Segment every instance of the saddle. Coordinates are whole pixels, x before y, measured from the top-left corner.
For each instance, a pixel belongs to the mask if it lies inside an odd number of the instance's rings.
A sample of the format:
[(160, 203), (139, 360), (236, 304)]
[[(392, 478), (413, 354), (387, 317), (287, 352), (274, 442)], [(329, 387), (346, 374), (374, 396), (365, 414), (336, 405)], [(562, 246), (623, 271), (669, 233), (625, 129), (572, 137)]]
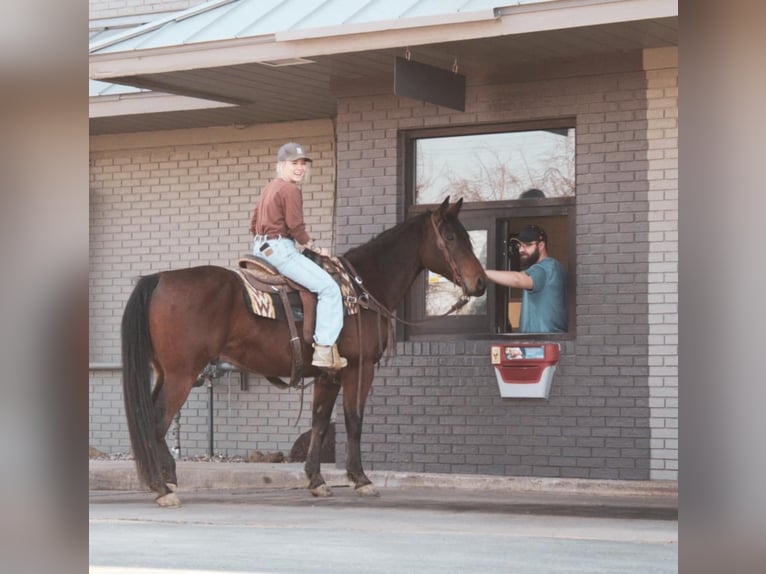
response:
[[(316, 315), (317, 296), (301, 285), (281, 275), (275, 267), (263, 259), (250, 255), (244, 255), (238, 261), (236, 272), (242, 280), (245, 297), (250, 312), (254, 315), (288, 322), (292, 358), (291, 379), (289, 384), (274, 377), (266, 378), (280, 388), (297, 386), (302, 377), (302, 347), (295, 321), (302, 321), (302, 340), (311, 345), (313, 337)], [(310, 258), (332, 276), (340, 287), (345, 316), (359, 313), (358, 299), (355, 286), (350, 275), (337, 257), (326, 257), (310, 251), (304, 251), (304, 255)]]

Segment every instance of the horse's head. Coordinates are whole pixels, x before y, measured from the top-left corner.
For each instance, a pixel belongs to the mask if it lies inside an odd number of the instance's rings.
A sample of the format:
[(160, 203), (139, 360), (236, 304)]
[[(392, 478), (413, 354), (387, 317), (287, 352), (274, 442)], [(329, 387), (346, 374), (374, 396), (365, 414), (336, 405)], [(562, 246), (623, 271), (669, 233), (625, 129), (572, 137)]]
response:
[(430, 241), (426, 242), (428, 246), (421, 254), (421, 260), (428, 269), (450, 279), (454, 283), (463, 289), (464, 294), (471, 296), (480, 296), (484, 294), (486, 287), (486, 277), (484, 269), (474, 254), (469, 234), (459, 220), (458, 215), (463, 203), (462, 198), (450, 206), (448, 196), (439, 207), (429, 215), (431, 223), (429, 227)]

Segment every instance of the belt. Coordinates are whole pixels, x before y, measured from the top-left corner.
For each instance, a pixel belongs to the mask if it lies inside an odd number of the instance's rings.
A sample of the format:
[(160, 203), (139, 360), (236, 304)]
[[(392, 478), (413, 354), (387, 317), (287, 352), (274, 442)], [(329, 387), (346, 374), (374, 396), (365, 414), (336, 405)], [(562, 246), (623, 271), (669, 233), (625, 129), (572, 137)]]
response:
[(290, 239), (289, 237), (279, 234), (257, 234), (253, 236), (255, 241), (264, 241), (278, 239)]

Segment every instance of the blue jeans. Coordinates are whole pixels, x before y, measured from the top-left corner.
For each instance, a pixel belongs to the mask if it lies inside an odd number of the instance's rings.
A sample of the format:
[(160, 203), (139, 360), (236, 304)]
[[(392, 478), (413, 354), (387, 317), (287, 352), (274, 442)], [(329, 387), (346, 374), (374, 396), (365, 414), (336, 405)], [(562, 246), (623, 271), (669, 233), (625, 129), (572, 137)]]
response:
[[(277, 268), (282, 275), (305, 287), (317, 295), (316, 323), (314, 333), (314, 342), (319, 345), (335, 345), (343, 325), (343, 308), (341, 291), (334, 279), (323, 269), (299, 252), (294, 241), (288, 238), (269, 239), (265, 241), (261, 238), (255, 238), (253, 246), (253, 254), (258, 257), (264, 259)], [(269, 247), (263, 251), (260, 250), (264, 243), (268, 243)]]

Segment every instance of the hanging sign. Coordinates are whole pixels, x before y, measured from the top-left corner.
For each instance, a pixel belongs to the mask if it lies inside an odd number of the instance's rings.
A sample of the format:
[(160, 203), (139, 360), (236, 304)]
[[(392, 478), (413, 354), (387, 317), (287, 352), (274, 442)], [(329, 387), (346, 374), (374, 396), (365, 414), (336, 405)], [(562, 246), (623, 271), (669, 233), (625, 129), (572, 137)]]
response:
[(450, 70), (446, 70), (425, 64), (397, 57), (395, 62), (394, 79), (394, 95), (415, 99), (461, 111), (465, 111), (465, 76), (459, 74)]

